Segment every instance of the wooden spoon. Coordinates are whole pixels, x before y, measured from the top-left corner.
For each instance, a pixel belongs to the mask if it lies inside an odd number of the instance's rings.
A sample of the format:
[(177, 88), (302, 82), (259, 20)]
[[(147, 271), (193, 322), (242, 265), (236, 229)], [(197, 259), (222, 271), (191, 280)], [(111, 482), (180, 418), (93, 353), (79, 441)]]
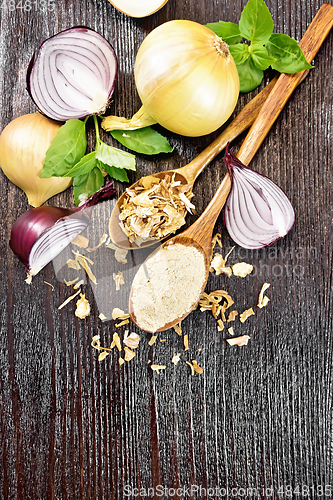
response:
[[(252, 159), (290, 96), (302, 78), (304, 71), (293, 75), (281, 74), (276, 84), (267, 99), (244, 141), (237, 155), (244, 164), (248, 164)], [(172, 244), (193, 245), (204, 254), (206, 274), (204, 284), (198, 295), (198, 300), (192, 305), (191, 310), (195, 308), (208, 279), (210, 264), (212, 232), (216, 221), (227, 199), (231, 186), (229, 173), (224, 178), (220, 186), (209, 204), (198, 220), (184, 231), (165, 242), (162, 247)], [(307, 60), (311, 62), (333, 25), (333, 6), (329, 4), (323, 4), (307, 30), (300, 44)], [(155, 331), (164, 331), (174, 326), (186, 317), (191, 312), (188, 312), (165, 325)], [(129, 300), (129, 310), (132, 321), (140, 327), (136, 319), (133, 309), (131, 289)], [(161, 251), (159, 247), (155, 252)]]
[[(214, 141), (193, 160), (185, 166), (179, 168), (157, 173), (144, 177), (144, 179), (149, 179), (156, 178), (163, 179), (167, 175), (171, 175), (176, 174), (175, 180), (180, 182), (184, 185), (190, 185), (192, 187), (196, 179), (209, 163), (226, 147), (227, 143), (233, 140), (250, 127), (254, 121), (267, 98), (277, 81), (276, 76), (265, 88), (246, 105), (229, 125)], [(121, 248), (132, 249), (142, 248), (155, 245), (163, 240), (150, 240), (143, 243), (139, 246), (130, 241), (119, 225), (119, 219), (120, 209), (124, 201), (126, 194), (126, 190), (118, 200), (111, 214), (109, 225), (109, 232), (112, 242), (117, 246)], [(129, 188), (130, 190), (134, 188), (140, 183), (142, 179), (140, 179)]]

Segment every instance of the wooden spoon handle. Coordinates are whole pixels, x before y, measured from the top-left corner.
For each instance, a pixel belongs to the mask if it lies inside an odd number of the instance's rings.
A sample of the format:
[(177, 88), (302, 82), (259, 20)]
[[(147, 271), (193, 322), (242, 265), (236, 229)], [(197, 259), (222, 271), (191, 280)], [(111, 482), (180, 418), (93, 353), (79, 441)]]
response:
[[(261, 109), (260, 113), (248, 133), (236, 156), (247, 166), (253, 158), (290, 96), (304, 75), (304, 71), (292, 75), (284, 73), (280, 75), (276, 84)], [(300, 45), (308, 62), (312, 61), (333, 25), (333, 6), (324, 2), (306, 31), (299, 45)]]
[(233, 140), (248, 129), (252, 125), (273, 88), (279, 78), (276, 75), (269, 84), (248, 103), (244, 107), (220, 135), (206, 148), (195, 158), (188, 164), (176, 170), (187, 179), (188, 183), (192, 184), (209, 163), (226, 147), (227, 143)]

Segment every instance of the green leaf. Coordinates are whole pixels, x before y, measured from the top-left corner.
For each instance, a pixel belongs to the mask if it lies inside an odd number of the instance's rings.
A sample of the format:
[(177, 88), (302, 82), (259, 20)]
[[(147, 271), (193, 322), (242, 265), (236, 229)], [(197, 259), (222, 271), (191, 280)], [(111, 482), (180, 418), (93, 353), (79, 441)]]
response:
[(127, 152), (118, 149), (113, 147), (106, 144), (101, 141), (98, 141), (96, 149), (96, 158), (103, 163), (112, 166), (119, 168), (124, 168), (130, 170), (136, 170), (136, 161), (135, 156)]
[(150, 127), (145, 127), (143, 128), (129, 131), (115, 130), (110, 132), (112, 136), (127, 148), (140, 153), (151, 155), (161, 153), (168, 153), (173, 151), (173, 147), (169, 143), (167, 139)]
[(250, 45), (249, 49), (251, 56), (256, 67), (262, 70), (265, 70), (270, 66), (276, 61), (276, 59), (272, 57), (270, 57), (265, 47), (261, 44), (256, 43)]
[(214, 32), (218, 36), (222, 38), (222, 40), (226, 42), (229, 46), (237, 43), (241, 41), (241, 37), (239, 27), (236, 23), (220, 21), (219, 22), (206, 24), (206, 26)]
[(303, 53), (296, 40), (293, 39), (286, 35), (274, 33), (271, 36), (266, 46), (268, 53), (271, 57), (274, 57), (276, 61), (272, 64), (272, 68), (282, 73), (290, 73), (292, 74), (303, 70), (312, 68), (313, 66), (307, 62)]
[(98, 167), (96, 167), (88, 173), (74, 177), (73, 181), (74, 191), (74, 201), (75, 205), (79, 205), (83, 201), (100, 189), (104, 184), (104, 179), (103, 175), (101, 171)]
[(90, 172), (93, 168), (97, 166), (96, 153), (95, 151), (92, 152), (82, 157), (80, 161), (64, 176), (67, 177), (75, 177), (77, 176), (86, 174)]
[(60, 127), (47, 152), (44, 160), (44, 164), (40, 176), (42, 178), (48, 178), (54, 176), (58, 177), (65, 176), (74, 165), (78, 163), (85, 153), (87, 145), (85, 129), (85, 122), (77, 119), (69, 119), (65, 124)]
[(244, 93), (249, 92), (255, 89), (260, 84), (262, 80), (264, 75), (263, 71), (255, 67), (254, 63), (250, 57), (242, 64), (237, 66), (237, 68), (240, 80), (240, 92)]
[(106, 164), (100, 163), (100, 165), (110, 177), (118, 181), (123, 182), (129, 182), (129, 180), (127, 174), (125, 170), (121, 168), (117, 168)]
[(241, 17), (239, 22), (240, 34), (245, 38), (253, 43), (256, 42), (263, 44), (267, 43), (273, 31), (273, 21), (268, 8), (263, 0), (249, 0), (242, 12)]
[(236, 65), (238, 65), (242, 64), (250, 57), (249, 46), (246, 44), (242, 43), (238, 43), (229, 47), (230, 52), (233, 58)]

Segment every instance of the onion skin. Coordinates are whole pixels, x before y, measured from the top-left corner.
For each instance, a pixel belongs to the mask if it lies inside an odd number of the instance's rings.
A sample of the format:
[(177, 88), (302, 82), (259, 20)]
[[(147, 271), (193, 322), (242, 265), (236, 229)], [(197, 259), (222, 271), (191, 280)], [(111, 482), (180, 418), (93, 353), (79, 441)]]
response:
[(153, 30), (144, 40), (140, 47), (136, 58), (134, 71), (136, 86), (144, 107), (148, 114), (158, 123), (172, 132), (186, 136), (199, 136), (211, 133), (217, 129), (229, 118), (237, 103), (239, 95), (239, 79), (236, 66), (227, 46), (219, 37), (206, 27), (192, 21), (174, 20), (165, 23)]
[(146, 17), (156, 12), (162, 8), (166, 4), (168, 0), (108, 0), (116, 9), (125, 14), (131, 17), (139, 18)]
[(48, 206), (44, 206), (31, 209), (22, 214), (15, 222), (12, 228), (9, 244), (12, 250), (25, 266), (28, 272), (30, 271), (29, 260), (30, 250), (35, 242), (43, 233), (46, 230), (63, 218), (72, 215), (75, 211), (58, 207)]
[(25, 114), (15, 119), (7, 125), (0, 135), (0, 165), (4, 173), (10, 181), (23, 190), (28, 198), (28, 202), (32, 207), (37, 207), (53, 196), (67, 189), (72, 184), (72, 179), (59, 177), (43, 178), (38, 177), (43, 167), (43, 162), (47, 151), (53, 139), (57, 134), (60, 124), (51, 120), (39, 113)]
[[(25, 266), (28, 273), (32, 276), (38, 273), (56, 254), (51, 256), (50, 260), (43, 258), (43, 264), (39, 266), (30, 262), (31, 251), (34, 246), (48, 231), (54, 234), (61, 223), (71, 218), (76, 225), (75, 232), (72, 236), (67, 232), (68, 243), (63, 248), (73, 239), (88, 226), (91, 213), (91, 208), (101, 202), (112, 198), (116, 192), (114, 188), (113, 181), (109, 181), (107, 184), (78, 206), (70, 209), (50, 206), (37, 207), (29, 210), (22, 214), (15, 222), (12, 227), (9, 245), (14, 253)], [(73, 231), (73, 223), (68, 230)], [(47, 253), (51, 249), (46, 249), (45, 256)]]

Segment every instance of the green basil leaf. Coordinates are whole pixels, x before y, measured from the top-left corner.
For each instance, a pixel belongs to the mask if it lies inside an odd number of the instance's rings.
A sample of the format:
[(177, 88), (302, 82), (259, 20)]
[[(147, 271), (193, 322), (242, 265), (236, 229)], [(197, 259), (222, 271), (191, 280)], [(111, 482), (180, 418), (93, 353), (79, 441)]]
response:
[(119, 168), (123, 168), (136, 171), (136, 161), (135, 156), (127, 152), (118, 149), (113, 147), (106, 144), (101, 141), (99, 141), (96, 148), (96, 158), (101, 162), (105, 164)]
[(250, 57), (249, 46), (246, 44), (242, 43), (238, 43), (229, 47), (230, 52), (233, 58), (236, 65), (238, 65), (242, 64)]
[(276, 61), (276, 59), (272, 57), (270, 57), (265, 47), (261, 44), (259, 44), (255, 43), (250, 45), (249, 49), (251, 56), (256, 67), (262, 70), (265, 70), (270, 66)]
[(206, 24), (206, 28), (207, 27), (213, 31), (216, 35), (222, 38), (222, 40), (226, 42), (229, 46), (240, 42), (242, 38), (240, 34), (239, 26), (237, 24), (230, 22), (218, 21), (220, 22)]
[(104, 179), (103, 175), (101, 171), (98, 167), (96, 167), (88, 173), (74, 177), (73, 181), (73, 185), (74, 201), (75, 205), (79, 205), (83, 201), (100, 189), (104, 184)]
[(173, 147), (169, 143), (167, 139), (150, 127), (145, 127), (140, 129), (128, 131), (117, 130), (111, 131), (111, 135), (122, 144), (129, 149), (130, 149), (139, 153), (150, 155), (161, 153), (168, 153), (173, 151)]
[(282, 73), (290, 73), (292, 74), (303, 70), (312, 68), (313, 66), (307, 62), (303, 53), (296, 40), (293, 39), (286, 35), (275, 33), (271, 35), (266, 46), (269, 56), (276, 58), (274, 64), (272, 64), (272, 68)]
[(263, 70), (261, 70), (255, 66), (252, 58), (248, 58), (243, 64), (237, 66), (240, 82), (240, 92), (244, 93), (249, 92), (255, 89), (260, 84), (262, 80), (264, 75)]
[(40, 178), (48, 178), (54, 176), (58, 177), (65, 176), (74, 165), (78, 163), (85, 153), (87, 145), (85, 129), (85, 122), (77, 119), (70, 119), (63, 125), (59, 129), (49, 148), (46, 153), (42, 170), (40, 174)]
[(114, 179), (121, 182), (129, 182), (129, 180), (127, 174), (125, 170), (121, 168), (118, 168), (104, 164), (100, 162), (100, 167), (102, 167), (109, 176)]
[(67, 177), (75, 177), (77, 176), (86, 174), (90, 172), (93, 168), (97, 166), (96, 153), (95, 151), (92, 152), (82, 157), (80, 161), (64, 176)]
[(263, 0), (249, 0), (242, 12), (241, 17), (239, 22), (240, 34), (245, 38), (253, 43), (256, 42), (263, 44), (267, 43), (273, 31), (273, 21), (268, 8)]

